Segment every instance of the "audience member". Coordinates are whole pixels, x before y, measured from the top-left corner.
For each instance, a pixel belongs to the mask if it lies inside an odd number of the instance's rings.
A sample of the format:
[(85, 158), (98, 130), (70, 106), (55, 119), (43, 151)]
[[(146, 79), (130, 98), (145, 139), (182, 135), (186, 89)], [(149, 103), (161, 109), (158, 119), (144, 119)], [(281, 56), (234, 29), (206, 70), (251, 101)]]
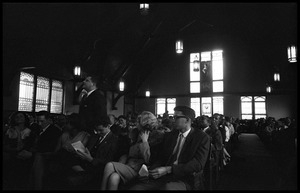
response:
[(82, 87), (87, 93), (81, 100), (79, 110), (79, 114), (81, 118), (81, 127), (90, 134), (93, 132), (93, 129), (95, 125), (95, 121), (99, 120), (102, 116), (103, 117), (107, 116), (107, 106), (106, 108), (107, 103), (102, 91), (100, 91), (98, 86), (99, 82), (99, 80), (94, 76), (89, 76), (83, 81), (83, 85)]
[(162, 143), (158, 158), (149, 168), (149, 178), (145, 181), (140, 180), (129, 189), (134, 190), (186, 190), (194, 188), (194, 174), (202, 171), (207, 160), (210, 143), (209, 136), (202, 131), (191, 127), (191, 124), (195, 117), (195, 113), (194, 110), (186, 106), (178, 106), (174, 108), (175, 114), (175, 129), (169, 133), (165, 133), (163, 142)]
[(84, 151), (78, 150), (76, 152), (79, 157), (80, 157), (81, 161), (80, 165), (82, 169), (82, 171), (75, 172), (67, 177), (67, 181), (70, 188), (79, 188), (83, 185), (90, 184), (86, 187), (93, 189), (99, 189), (102, 177), (103, 172), (105, 164), (113, 160), (117, 151), (118, 146), (117, 145), (118, 137), (111, 132), (110, 127), (110, 121), (108, 115), (95, 121), (96, 125), (95, 132), (92, 133), (90, 138)]
[(138, 119), (138, 127), (131, 132), (137, 133), (137, 136), (133, 137), (133, 141), (134, 141), (130, 147), (129, 154), (127, 155), (123, 155), (119, 162), (111, 162), (107, 163), (104, 170), (104, 174), (102, 182), (101, 190), (117, 190), (121, 179), (124, 185), (130, 181), (138, 176), (138, 173), (143, 164), (149, 165), (150, 155), (150, 147), (148, 141), (149, 134), (157, 125), (157, 120), (155, 116), (150, 112), (144, 111)]

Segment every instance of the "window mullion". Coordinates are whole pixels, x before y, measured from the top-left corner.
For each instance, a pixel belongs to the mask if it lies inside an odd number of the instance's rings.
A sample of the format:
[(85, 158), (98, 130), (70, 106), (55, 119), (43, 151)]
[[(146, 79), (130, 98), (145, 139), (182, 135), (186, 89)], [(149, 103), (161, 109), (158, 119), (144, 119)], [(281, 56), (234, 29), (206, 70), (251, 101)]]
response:
[(49, 89), (48, 100), (48, 105), (47, 103), (48, 107), (48, 112), (51, 112), (51, 108), (50, 110), (51, 106), (51, 102), (52, 88), (52, 79), (49, 79), (49, 87), (50, 91)]
[(34, 86), (33, 101), (33, 112), (35, 112), (36, 106), (36, 101), (37, 87), (37, 77), (38, 76), (34, 75)]

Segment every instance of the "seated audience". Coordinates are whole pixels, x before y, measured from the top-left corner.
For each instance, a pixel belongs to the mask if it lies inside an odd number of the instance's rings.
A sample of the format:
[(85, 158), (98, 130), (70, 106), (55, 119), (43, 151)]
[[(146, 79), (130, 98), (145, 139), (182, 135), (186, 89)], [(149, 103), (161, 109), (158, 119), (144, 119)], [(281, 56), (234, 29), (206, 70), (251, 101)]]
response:
[(99, 189), (100, 183), (101, 183), (102, 175), (104, 168), (105, 164), (113, 160), (117, 151), (118, 146), (117, 145), (118, 137), (111, 132), (110, 127), (110, 121), (108, 116), (96, 120), (96, 126), (95, 131), (90, 137), (88, 141), (87, 146), (84, 151), (77, 150), (76, 153), (80, 157), (81, 161), (79, 164), (81, 168), (81, 171), (78, 170), (67, 177), (67, 181), (70, 188), (80, 188), (84, 185), (90, 185), (83, 188), (87, 187), (93, 189)]
[(106, 164), (104, 171), (104, 175), (102, 181), (101, 190), (117, 190), (121, 180), (125, 184), (138, 176), (138, 173), (142, 165), (144, 164), (148, 165), (150, 158), (150, 147), (148, 141), (149, 134), (157, 125), (157, 120), (155, 116), (150, 112), (144, 111), (138, 119), (138, 127), (132, 130), (132, 134), (136, 133), (138, 135), (132, 137), (133, 141), (134, 141), (130, 147), (129, 154), (127, 155), (123, 155), (119, 162), (110, 162)]
[(23, 185), (27, 183), (26, 181), (28, 173), (32, 163), (31, 156), (28, 156), (25, 152), (29, 149), (31, 145), (29, 136), (30, 136), (31, 131), (29, 128), (29, 119), (26, 113), (18, 111), (11, 114), (8, 127), (5, 133), (3, 140), (3, 180), (6, 182), (5, 185), (7, 189), (16, 189), (21, 188), (20, 185), (24, 187)]
[(149, 174), (147, 179), (139, 179), (134, 185), (129, 188), (132, 190), (190, 190), (200, 188), (194, 186), (195, 174), (203, 171), (203, 169), (208, 157), (210, 142), (209, 136), (202, 131), (191, 127), (191, 124), (195, 117), (195, 111), (187, 106), (178, 106), (174, 108), (175, 127), (174, 130), (168, 133), (165, 133), (163, 143), (162, 141), (158, 159), (148, 168)]

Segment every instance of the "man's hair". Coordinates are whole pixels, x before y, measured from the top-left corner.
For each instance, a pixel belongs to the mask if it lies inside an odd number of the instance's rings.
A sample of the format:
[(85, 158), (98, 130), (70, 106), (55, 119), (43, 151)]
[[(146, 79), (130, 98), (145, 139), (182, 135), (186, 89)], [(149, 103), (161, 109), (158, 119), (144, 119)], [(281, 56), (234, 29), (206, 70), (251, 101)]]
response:
[(40, 116), (45, 116), (46, 119), (49, 119), (50, 117), (50, 113), (47, 111), (43, 111), (45, 110), (37, 112), (37, 114), (35, 115)]
[(91, 79), (92, 82), (96, 84), (95, 85), (98, 89), (99, 85), (99, 77), (94, 75), (90, 75)]
[(103, 127), (107, 127), (108, 126), (111, 124), (110, 121), (109, 117), (107, 116), (103, 116), (99, 118), (95, 121), (95, 125), (97, 126), (102, 125)]

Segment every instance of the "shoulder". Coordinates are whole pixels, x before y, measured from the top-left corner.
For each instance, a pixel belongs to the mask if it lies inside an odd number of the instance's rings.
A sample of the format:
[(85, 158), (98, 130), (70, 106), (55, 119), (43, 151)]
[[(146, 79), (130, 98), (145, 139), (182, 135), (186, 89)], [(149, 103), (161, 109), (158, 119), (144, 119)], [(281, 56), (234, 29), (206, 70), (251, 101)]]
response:
[(209, 139), (209, 135), (203, 131), (199, 129), (196, 129), (192, 128), (190, 132), (191, 136), (194, 138), (201, 139), (205, 138)]
[(103, 97), (104, 97), (104, 95), (102, 91), (98, 89), (97, 89), (91, 93), (90, 96)]

